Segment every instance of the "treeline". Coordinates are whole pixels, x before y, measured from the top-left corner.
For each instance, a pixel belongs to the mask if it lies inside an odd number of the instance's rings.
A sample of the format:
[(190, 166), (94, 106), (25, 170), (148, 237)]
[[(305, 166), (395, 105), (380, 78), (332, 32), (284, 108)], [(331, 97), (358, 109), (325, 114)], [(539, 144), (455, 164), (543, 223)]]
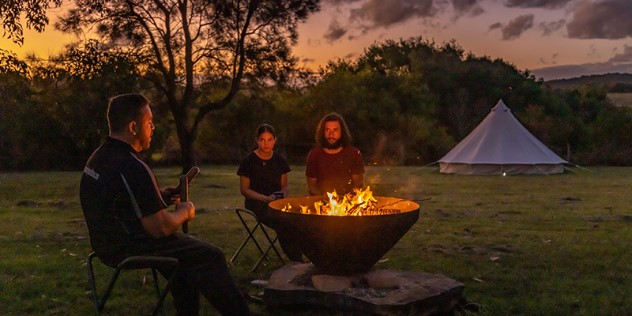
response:
[(617, 93), (632, 93), (632, 74), (620, 73), (608, 73), (610, 74), (592, 75), (587, 75), (575, 78), (561, 79), (546, 81), (544, 85), (556, 89), (578, 89), (584, 86), (591, 85), (599, 88), (604, 89), (608, 92)]
[[(292, 86), (273, 85), (248, 76), (239, 94), (229, 106), (210, 113), (202, 124), (195, 146), (198, 163), (237, 163), (254, 145), (254, 131), (257, 125), (265, 122), (274, 125), (279, 135), (278, 148), (292, 163), (301, 163), (314, 141), (314, 129), (319, 119), (331, 110), (341, 113), (347, 120), (356, 146), (362, 150), (368, 164), (394, 164), (425, 165), (439, 159), (472, 130), (489, 112), (499, 99), (503, 99), (524, 126), (562, 157), (582, 165), (632, 165), (632, 110), (614, 106), (607, 99), (605, 90), (592, 85), (570, 90), (557, 90), (546, 86), (542, 81), (502, 60), (468, 54), (454, 42), (439, 45), (419, 38), (399, 41), (388, 41), (370, 46), (358, 59), (333, 61), (321, 69), (317, 76), (296, 76)], [(180, 155), (172, 118), (160, 93), (150, 88), (151, 75), (136, 67), (135, 57), (122, 51), (107, 51), (94, 42), (83, 47), (73, 48), (48, 62), (19, 60), (14, 54), (0, 51), (0, 138), (0, 170), (51, 169), (80, 169), (90, 153), (108, 133), (104, 113), (108, 97), (116, 94), (137, 91), (144, 93), (154, 101), (156, 129), (148, 157), (153, 163), (179, 165)], [(214, 94), (196, 96), (201, 100), (213, 99)], [(218, 77), (214, 89), (225, 83)]]

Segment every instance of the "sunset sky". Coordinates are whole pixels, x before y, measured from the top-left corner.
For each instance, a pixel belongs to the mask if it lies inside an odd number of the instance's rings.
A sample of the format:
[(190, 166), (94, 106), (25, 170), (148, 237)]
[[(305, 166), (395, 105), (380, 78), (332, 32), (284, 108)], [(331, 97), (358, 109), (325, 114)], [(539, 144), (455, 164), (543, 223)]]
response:
[[(388, 39), (397, 40), (420, 36), (425, 39), (441, 44), (453, 39), (466, 51), (478, 56), (501, 58), (522, 70), (530, 70), (533, 74), (546, 80), (612, 72), (632, 73), (632, 0), (322, 0), (320, 12), (310, 17), (307, 22), (299, 27), (299, 42), (293, 51), (302, 64), (314, 69), (332, 59), (345, 58), (354, 59), (361, 55), (364, 49), (375, 42), (379, 43)], [(0, 40), (0, 47), (11, 50), (22, 56), (25, 52), (34, 52), (41, 57), (58, 53), (70, 39), (49, 26), (43, 35), (27, 30), (24, 47), (19, 47), (4, 39)]]

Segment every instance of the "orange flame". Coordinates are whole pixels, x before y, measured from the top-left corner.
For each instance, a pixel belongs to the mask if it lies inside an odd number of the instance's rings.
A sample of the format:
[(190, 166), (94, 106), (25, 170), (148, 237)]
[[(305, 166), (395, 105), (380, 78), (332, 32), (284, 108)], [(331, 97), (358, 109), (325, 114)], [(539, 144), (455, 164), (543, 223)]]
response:
[[(377, 201), (373, 196), (372, 192), (368, 186), (365, 190), (356, 188), (351, 192), (341, 197), (334, 191), (326, 193), (328, 200), (315, 202), (312, 209), (307, 206), (300, 206), (300, 213), (305, 214), (313, 214), (339, 216), (362, 216), (364, 212), (372, 210), (374, 208)], [(281, 210), (285, 212), (291, 212), (292, 207), (289, 203)]]

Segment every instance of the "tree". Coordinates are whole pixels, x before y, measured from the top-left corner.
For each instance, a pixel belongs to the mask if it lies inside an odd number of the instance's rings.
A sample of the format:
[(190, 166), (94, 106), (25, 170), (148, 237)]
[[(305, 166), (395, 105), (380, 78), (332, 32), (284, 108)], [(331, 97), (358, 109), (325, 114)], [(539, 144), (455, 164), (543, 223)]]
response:
[[(45, 169), (75, 169), (82, 166), (91, 153), (107, 134), (107, 126), (105, 122), (105, 100), (112, 95), (126, 92), (130, 89), (148, 90), (139, 84), (147, 81), (140, 81), (135, 60), (123, 52), (103, 51), (99, 42), (91, 41), (82, 46), (69, 47), (65, 52), (58, 56), (51, 56), (48, 61), (34, 60), (27, 62), (18, 59), (15, 54), (0, 50), (0, 97), (3, 101), (0, 106), (0, 150), (4, 154), (0, 159), (0, 170)], [(160, 149), (163, 138), (160, 133), (167, 129), (160, 128), (155, 132), (156, 144), (151, 149)], [(156, 125), (161, 126), (161, 117), (156, 118)]]
[(18, 154), (20, 150), (20, 143), (18, 140), (22, 131), (19, 127), (18, 118), (22, 117), (23, 108), (25, 103), (27, 103), (31, 95), (30, 84), (28, 76), (29, 69), (27, 64), (17, 58), (15, 54), (0, 49), (0, 97), (2, 101), (0, 104), (0, 150), (3, 154), (0, 157), (0, 170), (6, 170), (15, 167)]
[[(147, 91), (148, 82), (140, 80), (140, 71), (137, 66), (139, 62), (134, 55), (115, 49), (105, 50), (99, 42), (92, 40), (80, 45), (70, 45), (59, 55), (50, 57), (48, 61), (41, 61), (37, 63), (32, 63), (33, 84), (38, 92), (33, 101), (43, 106), (50, 117), (59, 122), (63, 137), (69, 139), (75, 146), (72, 157), (68, 152), (67, 166), (82, 166), (91, 153), (106, 136), (108, 131), (105, 118), (106, 100), (113, 95), (129, 92), (130, 90)], [(157, 128), (154, 143), (151, 150), (159, 149), (161, 145), (163, 128)], [(156, 117), (155, 124), (161, 126), (162, 116)]]
[(63, 31), (74, 32), (91, 29), (102, 39), (146, 57), (146, 75), (164, 97), (162, 101), (168, 108), (173, 117), (181, 150), (183, 171), (196, 164), (194, 145), (200, 125), (209, 112), (225, 107), (233, 100), (244, 84), (283, 82), (295, 68), (296, 60), (291, 54), (290, 48), (297, 40), (297, 24), (319, 9), (319, 0), (227, 0), (223, 1), (195, 0), (116, 0), (112, 1), (92, 0), (74, 0), (75, 7), (69, 10), (66, 16), (62, 17), (57, 27)]
[(0, 3), (0, 18), (4, 31), (3, 36), (18, 44), (22, 44), (24, 40), (23, 33), (22, 16), (24, 16), (27, 28), (32, 28), (39, 32), (43, 31), (46, 25), (48, 25), (49, 21), (45, 13), (49, 8), (61, 6), (62, 0), (31, 0), (27, 1), (19, 0), (2, 0)]
[[(308, 113), (306, 118), (297, 122), (313, 122), (310, 126), (315, 126), (318, 119), (328, 112), (335, 111), (343, 115), (352, 131), (354, 145), (362, 151), (365, 158), (370, 164), (420, 164), (436, 159), (437, 153), (443, 150), (441, 140), (450, 146), (451, 139), (435, 118), (436, 109), (432, 105), (432, 94), (420, 73), (413, 72), (412, 59), (418, 55), (412, 53), (430, 48), (418, 38), (400, 42), (388, 41), (383, 44), (370, 46), (356, 62), (342, 60), (331, 62), (322, 70), (323, 78), (317, 85), (309, 89), (309, 96), (299, 102), (295, 108), (303, 108), (303, 112)], [(303, 135), (313, 135), (313, 127), (307, 132), (299, 132), (294, 134)], [(305, 140), (312, 142), (313, 136)]]

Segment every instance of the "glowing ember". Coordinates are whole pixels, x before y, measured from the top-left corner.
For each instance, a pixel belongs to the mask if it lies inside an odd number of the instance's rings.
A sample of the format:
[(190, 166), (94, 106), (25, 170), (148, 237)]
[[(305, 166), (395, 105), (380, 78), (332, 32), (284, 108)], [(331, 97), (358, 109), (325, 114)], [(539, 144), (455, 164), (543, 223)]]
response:
[[(328, 199), (320, 200), (313, 203), (313, 207), (301, 205), (298, 213), (305, 214), (330, 215), (333, 216), (352, 216), (373, 215), (399, 213), (399, 210), (389, 209), (382, 209), (376, 207), (377, 200), (373, 197), (373, 193), (368, 186), (365, 190), (361, 189), (354, 189), (354, 191), (341, 197), (335, 191), (326, 193)], [(288, 204), (281, 210), (285, 212), (298, 212), (293, 210), (291, 204)]]

